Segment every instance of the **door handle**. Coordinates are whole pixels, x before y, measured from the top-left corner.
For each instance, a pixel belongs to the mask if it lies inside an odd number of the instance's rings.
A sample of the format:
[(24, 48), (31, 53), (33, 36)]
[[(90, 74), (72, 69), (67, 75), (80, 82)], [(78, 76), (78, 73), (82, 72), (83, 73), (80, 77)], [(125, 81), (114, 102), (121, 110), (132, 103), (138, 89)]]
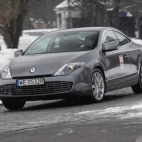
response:
[(124, 57), (129, 58), (129, 55), (124, 55)]

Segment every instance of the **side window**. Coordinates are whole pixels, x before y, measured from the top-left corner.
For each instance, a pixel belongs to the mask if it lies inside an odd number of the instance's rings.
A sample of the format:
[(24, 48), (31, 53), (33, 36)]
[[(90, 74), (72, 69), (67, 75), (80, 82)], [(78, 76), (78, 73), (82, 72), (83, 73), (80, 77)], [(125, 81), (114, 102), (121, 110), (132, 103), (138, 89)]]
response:
[(117, 41), (117, 39), (113, 31), (108, 31), (106, 32), (105, 33), (103, 39), (103, 43), (107, 43), (115, 41)]
[(122, 46), (130, 42), (130, 41), (127, 39), (128, 38), (123, 35), (117, 32), (115, 32), (116, 36), (117, 37), (119, 46)]

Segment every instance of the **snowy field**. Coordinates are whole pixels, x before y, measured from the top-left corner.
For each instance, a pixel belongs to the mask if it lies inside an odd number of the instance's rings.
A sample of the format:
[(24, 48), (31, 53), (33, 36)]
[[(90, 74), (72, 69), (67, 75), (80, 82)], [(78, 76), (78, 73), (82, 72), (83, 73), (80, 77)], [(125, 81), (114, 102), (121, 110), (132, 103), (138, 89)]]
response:
[[(1, 48), (0, 55), (0, 69), (4, 67), (2, 66), (5, 66), (10, 60), (14, 58), (14, 52), (18, 49), (7, 49), (7, 48), (3, 40), (1, 38), (0, 43)], [(25, 50), (32, 42), (38, 38), (37, 36), (31, 36), (24, 34), (23, 35), (21, 38), (20, 36), (19, 49), (21, 49)]]
[(134, 38), (130, 39), (134, 42), (142, 45), (142, 40)]
[[(2, 38), (0, 40), (1, 51), (0, 49), (0, 69), (2, 69), (9, 61), (10, 63), (10, 60), (14, 58), (14, 52), (18, 49), (7, 49), (7, 48)], [(32, 42), (38, 38), (37, 36), (31, 36), (24, 34), (23, 35), (21, 38), (20, 36), (19, 49), (21, 49), (25, 50)]]

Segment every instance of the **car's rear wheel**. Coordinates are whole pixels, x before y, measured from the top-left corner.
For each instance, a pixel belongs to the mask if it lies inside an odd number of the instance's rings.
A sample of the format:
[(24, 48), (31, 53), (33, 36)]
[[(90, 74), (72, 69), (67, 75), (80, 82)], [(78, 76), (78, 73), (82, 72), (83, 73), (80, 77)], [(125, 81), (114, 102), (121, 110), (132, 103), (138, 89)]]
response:
[(92, 96), (93, 101), (97, 102), (101, 102), (104, 98), (105, 92), (105, 81), (103, 73), (98, 69), (95, 69), (94, 73), (93, 73), (91, 82), (92, 92), (91, 96)]
[(133, 92), (136, 94), (142, 93), (142, 64), (140, 67), (139, 75), (139, 79), (138, 84), (137, 84), (133, 86), (132, 87)]
[(19, 110), (23, 108), (26, 102), (27, 101), (23, 100), (15, 99), (17, 100), (13, 99), (3, 99), (2, 102), (5, 108), (9, 110)]

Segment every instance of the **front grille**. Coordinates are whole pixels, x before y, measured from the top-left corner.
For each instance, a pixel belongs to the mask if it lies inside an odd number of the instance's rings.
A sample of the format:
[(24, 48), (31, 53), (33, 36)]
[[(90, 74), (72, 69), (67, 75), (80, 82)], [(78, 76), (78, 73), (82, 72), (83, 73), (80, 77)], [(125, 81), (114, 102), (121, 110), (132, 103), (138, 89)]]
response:
[(31, 95), (29, 96), (34, 95), (43, 95), (58, 93), (67, 92), (71, 90), (73, 83), (71, 82), (50, 82), (46, 83), (44, 85), (32, 86), (27, 86), (19, 87), (15, 85), (8, 85), (0, 86), (0, 94), (5, 95), (14, 95), (12, 96), (16, 95), (20, 96), (21, 95), (26, 96)]

